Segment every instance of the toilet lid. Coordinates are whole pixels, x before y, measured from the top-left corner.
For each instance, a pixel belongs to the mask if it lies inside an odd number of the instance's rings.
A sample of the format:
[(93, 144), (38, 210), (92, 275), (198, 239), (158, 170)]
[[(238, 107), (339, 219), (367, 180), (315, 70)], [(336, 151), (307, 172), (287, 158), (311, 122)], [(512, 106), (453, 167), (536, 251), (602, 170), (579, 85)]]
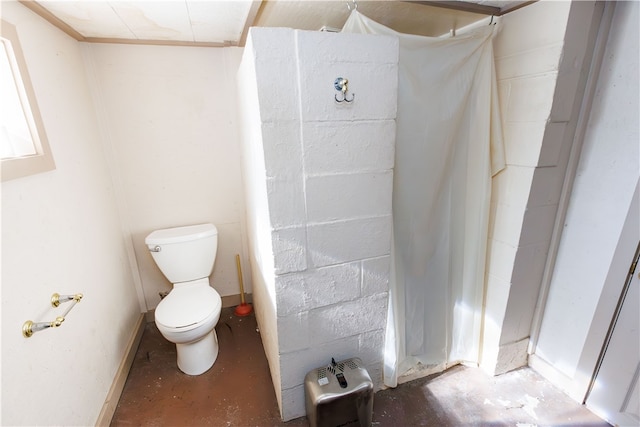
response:
[(193, 286), (195, 287), (174, 288), (167, 297), (162, 300), (155, 310), (155, 320), (167, 328), (186, 328), (193, 327), (197, 324), (221, 309), (221, 299), (218, 293), (214, 289), (209, 286)]

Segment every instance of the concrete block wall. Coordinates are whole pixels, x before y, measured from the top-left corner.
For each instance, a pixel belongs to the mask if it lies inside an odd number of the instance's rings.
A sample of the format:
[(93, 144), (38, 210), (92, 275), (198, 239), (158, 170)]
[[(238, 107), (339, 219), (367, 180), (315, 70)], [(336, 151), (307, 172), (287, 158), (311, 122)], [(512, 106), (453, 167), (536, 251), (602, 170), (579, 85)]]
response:
[[(513, 351), (509, 358), (499, 354), (503, 340), (503, 330), (510, 327), (505, 318), (513, 283), (516, 259), (530, 244), (543, 243), (522, 239), (524, 217), (527, 212), (529, 196), (552, 106), (569, 9), (569, 2), (539, 2), (501, 17), (500, 32), (494, 41), (495, 61), (505, 142), (506, 168), (493, 179), (492, 190), (487, 270), (487, 288), (485, 312), (485, 330), (481, 364), (486, 371), (497, 374), (509, 369), (503, 365), (526, 365), (526, 343), (512, 343)], [(555, 210), (546, 219), (546, 227), (552, 227)], [(538, 22), (545, 22), (546, 31), (537, 31)]]
[[(287, 420), (305, 415), (303, 379), (307, 372), (332, 361), (355, 356), (362, 358), (378, 389), (382, 382), (383, 345), (386, 320), (390, 266), (392, 193), (397, 97), (398, 42), (383, 36), (296, 31), (288, 29), (252, 28), (243, 60), (255, 71), (262, 147), (264, 155), (264, 191), (268, 205), (266, 229), (249, 232), (250, 240), (257, 234), (270, 233), (273, 272), (263, 267), (260, 280), (254, 278), (254, 304), (276, 307), (271, 319), (258, 317), (262, 336), (277, 337), (277, 356), (273, 348), (266, 350), (271, 363), (278, 359), (278, 367), (270, 366), (280, 374), (274, 381), (283, 419)], [(354, 103), (335, 103), (333, 82), (338, 76), (349, 79), (349, 96), (355, 95)], [(260, 283), (273, 284), (272, 301), (256, 297)], [(263, 256), (253, 251), (252, 258)], [(259, 183), (249, 184), (259, 189)]]
[[(495, 41), (495, 57), (504, 128), (507, 168), (493, 179), (485, 318), (485, 332), (481, 365), (490, 373), (499, 374), (526, 364), (529, 336), (545, 267), (568, 159), (575, 131), (589, 60), (589, 45), (592, 41), (593, 2), (539, 2), (503, 16), (501, 23), (502, 29)], [(539, 31), (539, 22), (545, 22), (545, 31)]]

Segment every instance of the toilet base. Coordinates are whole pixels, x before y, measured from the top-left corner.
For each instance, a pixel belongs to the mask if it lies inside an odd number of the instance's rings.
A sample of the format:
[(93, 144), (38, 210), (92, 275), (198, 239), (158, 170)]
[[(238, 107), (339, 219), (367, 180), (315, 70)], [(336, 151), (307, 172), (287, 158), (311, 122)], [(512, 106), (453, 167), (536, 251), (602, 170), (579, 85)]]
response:
[(217, 357), (219, 348), (216, 331), (214, 329), (200, 340), (194, 342), (182, 344), (176, 344), (177, 354), (177, 364), (180, 370), (186, 374), (195, 376), (202, 374), (212, 367)]

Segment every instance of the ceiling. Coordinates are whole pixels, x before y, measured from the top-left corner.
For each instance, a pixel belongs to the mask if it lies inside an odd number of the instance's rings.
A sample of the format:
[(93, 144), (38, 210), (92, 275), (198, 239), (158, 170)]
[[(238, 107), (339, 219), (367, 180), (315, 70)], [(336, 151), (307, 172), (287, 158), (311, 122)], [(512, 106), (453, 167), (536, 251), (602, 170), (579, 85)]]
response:
[(113, 1), (91, 0), (74, 1), (43, 0), (39, 1), (23, 0), (23, 4), (78, 40), (94, 42), (196, 45), (211, 46), (243, 46), (250, 26), (271, 27), (286, 27), (307, 30), (319, 30), (323, 27), (341, 29), (353, 7), (370, 18), (400, 32), (433, 36), (440, 35), (475, 22), (489, 15), (499, 15), (532, 2), (518, 1), (359, 1), (357, 3), (337, 0), (320, 1), (302, 0), (296, 1), (274, 0), (253, 1), (233, 0), (163, 0)]

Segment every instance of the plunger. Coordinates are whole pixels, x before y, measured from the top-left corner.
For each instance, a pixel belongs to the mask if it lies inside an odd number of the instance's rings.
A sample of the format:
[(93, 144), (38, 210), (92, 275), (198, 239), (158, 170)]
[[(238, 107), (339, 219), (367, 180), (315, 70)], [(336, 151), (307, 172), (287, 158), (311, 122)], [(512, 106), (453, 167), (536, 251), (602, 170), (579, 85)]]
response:
[(249, 315), (252, 311), (252, 307), (251, 304), (247, 304), (245, 301), (244, 289), (243, 284), (242, 274), (240, 261), (240, 257), (237, 253), (236, 258), (236, 262), (239, 282), (240, 288), (241, 304), (236, 307), (234, 311), (235, 315), (240, 317)]

